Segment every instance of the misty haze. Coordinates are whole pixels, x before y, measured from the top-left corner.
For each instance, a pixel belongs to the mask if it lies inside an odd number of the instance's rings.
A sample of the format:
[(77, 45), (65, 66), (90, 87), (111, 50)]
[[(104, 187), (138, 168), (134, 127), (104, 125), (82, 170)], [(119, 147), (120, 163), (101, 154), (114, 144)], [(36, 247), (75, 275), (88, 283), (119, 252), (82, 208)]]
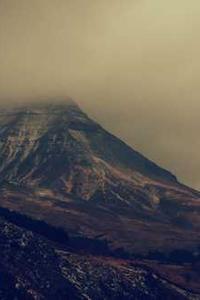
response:
[(1, 256), (0, 271), (0, 300), (23, 300), (102, 300), (200, 300), (200, 151), (199, 128), (200, 95), (199, 78), (200, 66), (199, 53), (200, 3), (196, 0), (170, 0), (166, 2), (158, 0), (0, 0), (0, 252)]
[(199, 189), (199, 173), (200, 165), (199, 154), (200, 144), (198, 139), (200, 102), (199, 101), (199, 73), (200, 69), (199, 56), (200, 47), (199, 38), (199, 21), (200, 6), (199, 1), (175, 0), (164, 3), (158, 0), (149, 1), (121, 0), (102, 1), (96, 0), (57, 1), (45, 0), (26, 1), (0, 0), (0, 99), (5, 102), (26, 99), (35, 99), (49, 97), (61, 98), (69, 96), (77, 100), (96, 119), (113, 132), (137, 149), (164, 167), (171, 170), (185, 183)]

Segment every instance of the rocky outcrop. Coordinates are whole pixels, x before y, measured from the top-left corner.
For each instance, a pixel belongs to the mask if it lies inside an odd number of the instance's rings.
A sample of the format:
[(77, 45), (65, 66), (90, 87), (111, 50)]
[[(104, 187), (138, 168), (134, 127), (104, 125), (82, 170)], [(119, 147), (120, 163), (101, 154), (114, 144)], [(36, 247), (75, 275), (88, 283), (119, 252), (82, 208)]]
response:
[(0, 270), (1, 281), (0, 282), (0, 298), (3, 299), (69, 299), (80, 299), (79, 294), (70, 282), (64, 278), (59, 265), (59, 259), (51, 245), (42, 238), (36, 234), (14, 225), (0, 218), (0, 251), (1, 255)]

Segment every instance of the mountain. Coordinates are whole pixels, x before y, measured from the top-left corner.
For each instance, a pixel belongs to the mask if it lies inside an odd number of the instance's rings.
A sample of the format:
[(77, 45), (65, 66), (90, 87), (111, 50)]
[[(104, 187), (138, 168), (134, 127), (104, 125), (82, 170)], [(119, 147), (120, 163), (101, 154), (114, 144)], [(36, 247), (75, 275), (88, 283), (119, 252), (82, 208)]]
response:
[(179, 183), (174, 175), (158, 166), (103, 129), (100, 125), (89, 118), (72, 100), (68, 101), (29, 104), (2, 109), (0, 115), (0, 169), (2, 206), (13, 209), (28, 215), (45, 220), (53, 225), (60, 226), (71, 232), (93, 238), (98, 236), (109, 241), (113, 247), (125, 248), (130, 251), (143, 252), (158, 250), (170, 251), (176, 248), (196, 248), (199, 244), (200, 233), (199, 226), (200, 193), (184, 186)]
[[(0, 221), (14, 232), (20, 232), (21, 236), (30, 236), (31, 249), (28, 248), (31, 261), (38, 261), (38, 273), (41, 266), (44, 271), (44, 281), (52, 282), (48, 274), (53, 267), (52, 253), (56, 253), (55, 266), (55, 276), (59, 278), (52, 291), (47, 292), (40, 279), (43, 274), (38, 275), (38, 280), (33, 276), (25, 280), (24, 274), (29, 273), (30, 265), (24, 271), (21, 256), (27, 255), (15, 241), (15, 233), (0, 238), (0, 250), (5, 252), (1, 242), (6, 240), (7, 245), (12, 245), (7, 261), (2, 261), (2, 273), (10, 276), (13, 285), (22, 281), (19, 293), (24, 293), (23, 285), (27, 291), (29, 285), (39, 299), (53, 299), (58, 297), (57, 289), (74, 296), (75, 299), (161, 299), (166, 291), (166, 299), (200, 299), (196, 294), (200, 295), (199, 269), (200, 249), (200, 193), (181, 184), (173, 174), (157, 165), (108, 132), (84, 113), (74, 101), (66, 100), (1, 107), (0, 116)], [(16, 246), (19, 251), (19, 258), (15, 266), (8, 266)], [(45, 256), (49, 262), (45, 268), (42, 261)], [(140, 278), (147, 289), (139, 289), (141, 282)], [(44, 245), (35, 250), (37, 243)], [(103, 273), (107, 281), (101, 279)], [(52, 249), (50, 256), (47, 248)], [(133, 294), (139, 297), (131, 298)], [(110, 282), (109, 288), (106, 282)], [(110, 288), (114, 285), (114, 291)], [(145, 298), (145, 292), (149, 295)], [(92, 287), (93, 283), (96, 291)]]
[[(77, 105), (70, 101), (65, 104), (53, 104), (33, 105), (12, 110), (6, 111), (2, 111), (0, 115), (1, 129), (1, 172), (2, 179), (13, 180), (23, 184), (34, 184), (34, 181), (37, 185), (64, 188), (66, 191), (71, 192), (70, 188), (65, 184), (77, 184), (77, 177), (73, 183), (76, 167), (78, 166), (80, 173), (86, 175), (85, 182), (80, 182), (81, 187), (75, 189), (74, 193), (86, 200), (90, 198), (95, 191), (102, 190), (101, 181), (104, 181), (106, 171), (112, 173), (111, 167), (115, 167), (118, 170), (122, 169), (123, 173), (134, 172), (136, 182), (141, 175), (154, 179), (158, 179), (163, 181), (176, 182), (176, 178), (171, 174), (145, 158), (141, 155), (107, 132), (99, 125), (90, 119), (81, 111)], [(93, 189), (87, 194), (84, 186), (90, 181), (89, 176), (93, 177)], [(69, 182), (69, 174), (72, 178)], [(50, 172), (54, 170), (53, 174)]]

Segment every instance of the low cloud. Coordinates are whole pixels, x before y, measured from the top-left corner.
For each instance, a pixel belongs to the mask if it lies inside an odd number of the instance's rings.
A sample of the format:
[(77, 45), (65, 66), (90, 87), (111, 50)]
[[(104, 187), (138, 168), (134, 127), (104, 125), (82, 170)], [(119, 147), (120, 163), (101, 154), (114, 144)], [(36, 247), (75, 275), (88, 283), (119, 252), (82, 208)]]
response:
[(196, 0), (170, 0), (166, 2), (158, 0), (100, 0), (36, 0), (32, 1), (18, 0), (0, 0), (0, 98), (2, 102), (23, 101), (32, 101), (49, 97), (57, 99), (69, 96), (76, 99), (87, 112), (107, 128), (147, 156), (166, 168), (174, 172), (183, 182), (198, 188), (200, 187), (200, 160), (199, 156), (200, 144), (198, 136), (199, 131), (200, 91), (199, 82), (200, 62), (199, 58), (200, 46), (199, 38), (200, 14), (200, 3)]

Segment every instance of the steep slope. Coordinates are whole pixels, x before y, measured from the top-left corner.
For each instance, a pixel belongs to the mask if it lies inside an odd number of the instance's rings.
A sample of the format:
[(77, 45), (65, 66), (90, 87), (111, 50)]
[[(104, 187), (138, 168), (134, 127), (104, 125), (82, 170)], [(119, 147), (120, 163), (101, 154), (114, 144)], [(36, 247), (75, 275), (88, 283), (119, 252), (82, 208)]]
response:
[(70, 101), (41, 104), (38, 103), (1, 110), (0, 119), (0, 171), (1, 185), (0, 189), (2, 206), (22, 212), (36, 218), (42, 219), (54, 225), (62, 227), (73, 234), (77, 234), (92, 238), (107, 239), (113, 248), (123, 248), (131, 252), (146, 252), (158, 250), (169, 252), (175, 249), (189, 249), (196, 252), (200, 243), (200, 219), (199, 214), (200, 208), (199, 193), (178, 183), (174, 175), (158, 166), (103, 129), (100, 125), (90, 119), (74, 102)]

